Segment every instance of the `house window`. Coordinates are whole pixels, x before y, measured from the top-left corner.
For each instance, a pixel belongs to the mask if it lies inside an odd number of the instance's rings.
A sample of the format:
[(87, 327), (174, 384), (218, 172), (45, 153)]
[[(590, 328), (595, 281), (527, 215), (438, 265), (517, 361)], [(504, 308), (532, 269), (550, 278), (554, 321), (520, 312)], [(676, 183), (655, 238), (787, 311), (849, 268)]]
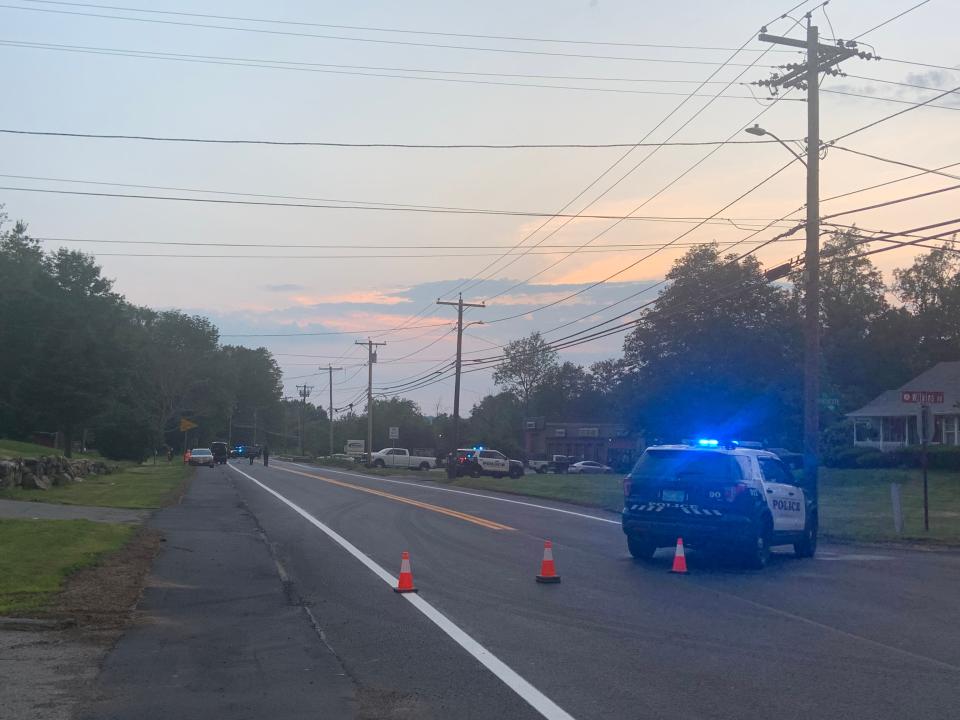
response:
[(956, 446), (960, 444), (960, 416), (954, 415), (952, 416), (943, 416), (943, 444)]
[(875, 418), (858, 418), (855, 422), (855, 441), (860, 442), (875, 442), (880, 440), (880, 429), (879, 424)]
[(556, 428), (554, 432), (556, 437), (566, 437), (566, 429), (564, 428)]
[(883, 442), (904, 442), (906, 437), (906, 417), (885, 417), (883, 425)]
[(581, 437), (599, 437), (599, 432), (598, 428), (594, 427), (583, 427), (579, 428), (578, 435)]

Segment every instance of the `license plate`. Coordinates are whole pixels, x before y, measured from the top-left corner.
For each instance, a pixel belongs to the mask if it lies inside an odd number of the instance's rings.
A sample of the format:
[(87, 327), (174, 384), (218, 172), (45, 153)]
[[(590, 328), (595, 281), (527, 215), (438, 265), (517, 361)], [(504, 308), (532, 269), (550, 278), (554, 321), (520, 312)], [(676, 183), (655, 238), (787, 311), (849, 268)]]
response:
[(661, 499), (665, 502), (684, 502), (686, 499), (686, 493), (682, 490), (665, 490), (667, 489), (661, 491)]

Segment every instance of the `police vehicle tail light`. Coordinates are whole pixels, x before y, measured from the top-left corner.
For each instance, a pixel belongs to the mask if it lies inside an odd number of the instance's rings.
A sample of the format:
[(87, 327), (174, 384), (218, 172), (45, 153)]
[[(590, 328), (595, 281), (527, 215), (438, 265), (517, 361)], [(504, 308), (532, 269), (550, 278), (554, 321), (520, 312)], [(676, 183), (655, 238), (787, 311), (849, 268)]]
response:
[(729, 502), (733, 502), (742, 494), (748, 491), (748, 486), (744, 483), (738, 483), (725, 489), (725, 499)]
[(632, 480), (629, 476), (624, 478), (623, 483), (623, 493), (625, 498), (630, 496), (632, 489)]

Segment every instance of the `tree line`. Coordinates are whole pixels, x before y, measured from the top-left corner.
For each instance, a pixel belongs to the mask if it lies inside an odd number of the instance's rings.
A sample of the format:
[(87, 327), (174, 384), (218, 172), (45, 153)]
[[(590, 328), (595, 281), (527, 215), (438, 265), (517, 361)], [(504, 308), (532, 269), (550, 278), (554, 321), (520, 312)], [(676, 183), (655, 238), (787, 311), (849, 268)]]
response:
[(5, 215), (0, 218), (0, 436), (29, 438), (39, 431), (58, 433), (64, 440), (64, 451), (70, 454), (75, 441), (92, 438), (97, 449), (108, 457), (141, 459), (161, 446), (182, 447), (179, 420), (188, 419), (197, 425), (192, 440), (205, 442), (226, 437), (233, 418), (247, 418), (260, 412), (263, 424), (279, 424), (282, 392), (281, 371), (269, 351), (220, 344), (218, 330), (208, 319), (173, 310), (157, 311), (129, 303), (113, 289), (92, 256), (63, 248), (45, 253), (21, 221), (4, 230)]
[[(617, 421), (653, 440), (674, 441), (701, 433), (766, 441), (770, 446), (800, 447), (802, 419), (802, 269), (794, 271), (784, 282), (771, 282), (754, 256), (722, 255), (716, 243), (694, 247), (675, 262), (667, 276), (668, 283), (625, 338), (621, 356), (584, 366), (560, 361), (546, 339), (536, 333), (510, 343), (493, 377), (504, 392), (486, 397), (474, 409), (474, 416), (512, 436), (520, 436), (522, 416), (543, 416), (556, 421)], [(821, 272), (822, 418), (825, 436), (849, 445), (849, 428), (843, 417), (887, 389), (895, 388), (940, 361), (960, 359), (960, 256), (952, 240), (917, 256), (909, 266), (895, 270), (889, 287), (869, 255), (865, 239), (855, 229), (835, 233), (824, 242)]]
[[(189, 447), (220, 439), (298, 450), (313, 454), (328, 453), (330, 418), (320, 405), (283, 396), (282, 373), (268, 350), (221, 344), (218, 330), (208, 319), (174, 310), (159, 311), (131, 304), (118, 295), (91, 255), (65, 249), (45, 253), (22, 222), (7, 227), (0, 218), (0, 436), (27, 438), (38, 430), (57, 431), (71, 444), (90, 432), (98, 450), (110, 457), (141, 458), (163, 445), (183, 449), (179, 421), (185, 417), (198, 425), (185, 440)], [(561, 359), (548, 338), (536, 332), (508, 343), (492, 377), (497, 389), (474, 404), (461, 426), (462, 443), (494, 446), (516, 457), (522, 455), (524, 419), (536, 416), (559, 422), (619, 422), (650, 440), (676, 440), (702, 433), (762, 440), (774, 446), (797, 447), (800, 441), (802, 381), (802, 269), (780, 282), (771, 282), (754, 256), (722, 255), (716, 242), (692, 248), (672, 265), (665, 288), (640, 315), (617, 356), (585, 366)], [(833, 234), (824, 244), (821, 283), (823, 425), (827, 436), (846, 443), (843, 416), (885, 390), (896, 387), (939, 361), (960, 359), (960, 259), (952, 241), (917, 256), (911, 265), (896, 270), (888, 287), (856, 229)], [(397, 397), (374, 399), (374, 449), (394, 445), (448, 453), (452, 421), (447, 413), (428, 418), (414, 401)], [(341, 452), (347, 440), (366, 438), (366, 413), (351, 408), (334, 421), (334, 452)], [(400, 427), (400, 440), (389, 440), (388, 427)]]

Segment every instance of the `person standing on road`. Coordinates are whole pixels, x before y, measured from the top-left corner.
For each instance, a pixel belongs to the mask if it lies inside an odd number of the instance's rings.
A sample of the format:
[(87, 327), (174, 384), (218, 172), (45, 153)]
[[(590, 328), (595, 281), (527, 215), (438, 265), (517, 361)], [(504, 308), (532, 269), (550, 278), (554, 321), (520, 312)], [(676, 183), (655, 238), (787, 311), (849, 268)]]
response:
[(263, 451), (262, 449), (263, 465), (268, 467), (269, 457), (269, 450), (268, 445), (264, 444)]

